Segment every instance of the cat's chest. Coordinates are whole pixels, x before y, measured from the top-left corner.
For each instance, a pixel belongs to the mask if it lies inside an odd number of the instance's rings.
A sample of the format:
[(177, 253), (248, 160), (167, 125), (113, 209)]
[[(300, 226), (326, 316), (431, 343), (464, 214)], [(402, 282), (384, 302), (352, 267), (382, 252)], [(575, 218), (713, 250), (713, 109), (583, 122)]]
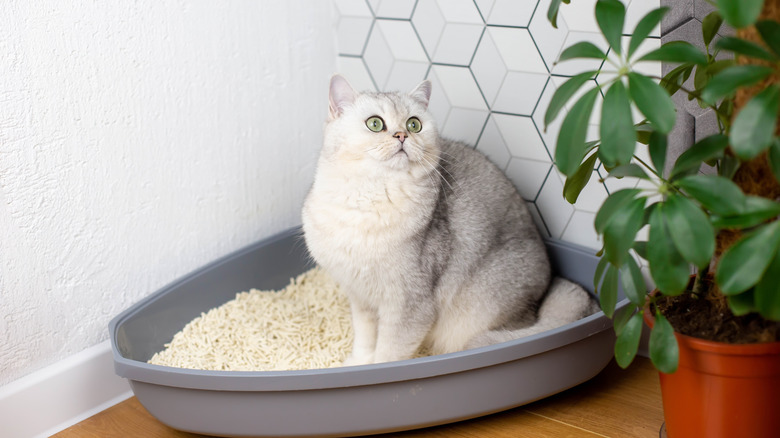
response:
[(403, 257), (413, 243), (412, 239), (428, 222), (433, 206), (433, 189), (419, 186), (406, 181), (351, 181), (347, 179), (335, 180), (315, 183), (304, 205), (303, 220), (307, 243), (312, 253), (320, 264), (363, 264), (368, 265)]

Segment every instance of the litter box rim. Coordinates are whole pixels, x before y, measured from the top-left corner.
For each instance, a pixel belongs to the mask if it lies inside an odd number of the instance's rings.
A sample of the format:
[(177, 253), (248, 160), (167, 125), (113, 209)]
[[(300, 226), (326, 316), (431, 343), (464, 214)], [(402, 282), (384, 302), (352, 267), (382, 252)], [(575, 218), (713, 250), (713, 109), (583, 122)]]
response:
[[(177, 279), (131, 306), (110, 321), (109, 330), (116, 375), (130, 380), (165, 386), (202, 390), (231, 391), (293, 391), (340, 388), (380, 384), (421, 379), (468, 371), (514, 361), (564, 347), (612, 328), (612, 323), (602, 311), (561, 327), (523, 338), (483, 347), (452, 353), (378, 364), (306, 370), (266, 371), (217, 371), (189, 369), (151, 364), (123, 356), (119, 350), (117, 337), (122, 324), (166, 294), (199, 275), (270, 244), (301, 236), (300, 226), (288, 230), (244, 247)], [(594, 252), (588, 248), (555, 239), (544, 239), (549, 252), (562, 249), (595, 259)], [(628, 305), (629, 301), (624, 298), (618, 302), (618, 309)], [(590, 284), (583, 284), (585, 288), (590, 288)]]

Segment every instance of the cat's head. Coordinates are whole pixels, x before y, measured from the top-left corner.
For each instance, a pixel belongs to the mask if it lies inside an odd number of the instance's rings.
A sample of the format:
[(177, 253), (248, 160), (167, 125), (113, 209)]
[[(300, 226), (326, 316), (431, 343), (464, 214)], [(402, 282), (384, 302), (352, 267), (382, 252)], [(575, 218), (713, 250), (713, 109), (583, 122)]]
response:
[(436, 125), (427, 110), (431, 92), (431, 82), (426, 80), (421, 83), (409, 93), (356, 93), (342, 76), (334, 75), (330, 82), (329, 105), (329, 117), (325, 131), (323, 153), (336, 160), (359, 163), (380, 170), (407, 170), (422, 169), (430, 171), (437, 165), (440, 153)]

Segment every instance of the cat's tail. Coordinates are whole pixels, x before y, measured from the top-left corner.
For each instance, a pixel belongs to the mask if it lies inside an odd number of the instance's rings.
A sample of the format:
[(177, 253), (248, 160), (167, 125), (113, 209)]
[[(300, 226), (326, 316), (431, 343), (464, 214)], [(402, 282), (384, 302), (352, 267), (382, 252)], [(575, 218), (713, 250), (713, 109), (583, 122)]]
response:
[(551, 283), (549, 289), (538, 310), (538, 318), (534, 325), (518, 329), (510, 330), (506, 329), (492, 330), (476, 337), (470, 342), (468, 347), (471, 348), (503, 342), (528, 336), (565, 325), (595, 313), (600, 310), (597, 302), (590, 294), (577, 284), (559, 277), (554, 277)]

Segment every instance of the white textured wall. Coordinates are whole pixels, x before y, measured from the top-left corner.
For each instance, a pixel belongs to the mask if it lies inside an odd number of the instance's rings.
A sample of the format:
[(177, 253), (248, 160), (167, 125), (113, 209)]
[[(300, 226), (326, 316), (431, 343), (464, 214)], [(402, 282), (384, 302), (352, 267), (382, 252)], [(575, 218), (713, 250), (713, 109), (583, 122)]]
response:
[(158, 1), (110, 2), (42, 0), (6, 0), (0, 8), (0, 386), (106, 339), (108, 321), (123, 309), (177, 277), (246, 244), (299, 223), (299, 209), (312, 178), (327, 101), (327, 82), (335, 67), (336, 53), (332, 36), (331, 1)]

